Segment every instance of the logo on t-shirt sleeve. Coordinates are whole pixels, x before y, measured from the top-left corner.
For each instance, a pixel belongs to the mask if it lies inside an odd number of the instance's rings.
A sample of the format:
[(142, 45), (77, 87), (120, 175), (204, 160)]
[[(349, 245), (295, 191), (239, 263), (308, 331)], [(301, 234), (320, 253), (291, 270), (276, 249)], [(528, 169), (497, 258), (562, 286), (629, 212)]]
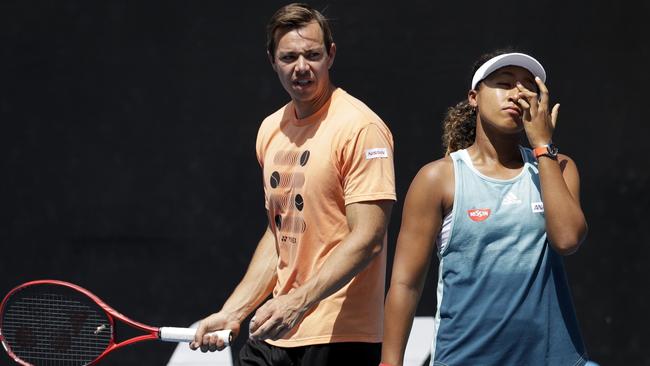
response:
[(388, 158), (388, 153), (387, 148), (371, 148), (373, 149), (369, 149), (365, 150), (365, 156), (366, 160), (374, 159), (379, 158)]

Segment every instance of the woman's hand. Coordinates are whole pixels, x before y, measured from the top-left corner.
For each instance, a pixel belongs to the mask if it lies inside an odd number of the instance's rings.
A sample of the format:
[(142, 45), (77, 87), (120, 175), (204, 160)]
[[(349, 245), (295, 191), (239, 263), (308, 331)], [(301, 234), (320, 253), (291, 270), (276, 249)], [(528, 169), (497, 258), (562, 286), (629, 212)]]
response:
[(555, 104), (549, 114), (549, 92), (546, 86), (539, 77), (534, 77), (541, 95), (540, 99), (537, 93), (529, 90), (521, 83), (517, 82), (516, 86), (519, 91), (516, 102), (523, 110), (522, 120), (527, 137), (532, 148), (546, 145), (551, 142), (554, 129), (556, 125), (560, 104)]

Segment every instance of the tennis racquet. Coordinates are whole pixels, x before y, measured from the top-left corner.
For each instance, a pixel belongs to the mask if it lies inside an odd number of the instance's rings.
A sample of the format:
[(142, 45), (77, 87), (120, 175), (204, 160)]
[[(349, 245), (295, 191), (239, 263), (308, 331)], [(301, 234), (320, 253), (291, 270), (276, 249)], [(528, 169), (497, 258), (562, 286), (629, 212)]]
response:
[[(99, 298), (87, 290), (71, 283), (54, 280), (39, 280), (22, 284), (9, 292), (0, 305), (0, 341), (10, 356), (21, 365), (32, 366), (45, 365), (72, 366), (93, 365), (111, 352), (127, 345), (146, 340), (157, 340), (173, 342), (189, 342), (194, 339), (195, 329), (171, 327), (153, 327), (131, 320), (106, 304)], [(116, 320), (145, 333), (129, 339), (118, 342), (115, 337)], [(222, 330), (210, 334), (216, 335), (228, 346), (232, 337), (231, 330)]]

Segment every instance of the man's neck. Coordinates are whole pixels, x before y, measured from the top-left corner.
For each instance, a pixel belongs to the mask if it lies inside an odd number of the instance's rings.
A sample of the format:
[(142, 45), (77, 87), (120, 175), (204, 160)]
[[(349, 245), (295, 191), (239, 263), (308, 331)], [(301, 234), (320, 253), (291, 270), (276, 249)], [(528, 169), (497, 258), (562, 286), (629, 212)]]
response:
[(315, 99), (310, 101), (302, 102), (294, 100), (293, 102), (296, 116), (296, 118), (301, 119), (307, 118), (320, 110), (328, 101), (336, 88), (331, 82), (328, 87)]

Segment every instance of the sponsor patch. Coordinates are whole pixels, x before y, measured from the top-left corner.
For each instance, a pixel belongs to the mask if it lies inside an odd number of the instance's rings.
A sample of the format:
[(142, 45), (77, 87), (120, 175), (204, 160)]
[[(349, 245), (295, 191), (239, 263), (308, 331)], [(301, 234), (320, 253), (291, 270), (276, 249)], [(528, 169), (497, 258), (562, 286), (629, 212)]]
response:
[(519, 204), (522, 202), (514, 193), (510, 192), (509, 191), (502, 201), (502, 205), (512, 205)]
[(544, 211), (544, 207), (543, 202), (535, 202), (531, 203), (532, 212), (535, 213), (543, 213)]
[(369, 149), (365, 150), (365, 156), (366, 160), (368, 160), (378, 158), (386, 158), (388, 157), (388, 153), (387, 148), (372, 148), (374, 149)]
[(478, 209), (472, 209), (468, 210), (468, 214), (469, 218), (476, 222), (484, 221), (485, 220), (490, 216), (491, 212), (492, 211), (488, 208), (482, 208)]

